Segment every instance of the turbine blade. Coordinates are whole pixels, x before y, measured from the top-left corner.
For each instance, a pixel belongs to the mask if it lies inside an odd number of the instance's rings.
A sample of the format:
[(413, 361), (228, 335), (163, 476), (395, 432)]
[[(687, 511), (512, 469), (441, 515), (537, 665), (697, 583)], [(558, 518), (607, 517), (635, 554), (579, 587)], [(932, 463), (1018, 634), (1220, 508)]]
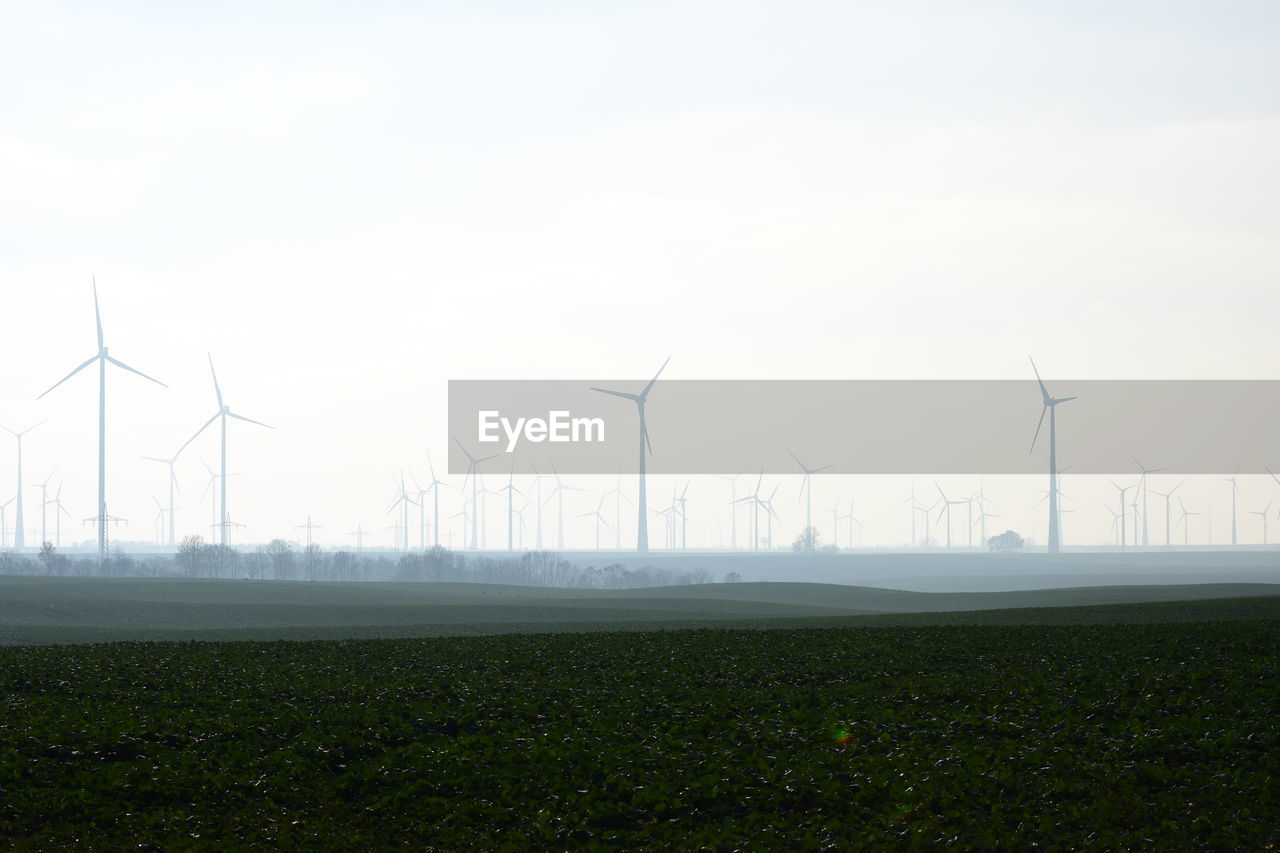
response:
[(1043, 401), (1046, 406), (1050, 405), (1051, 397), (1039, 374), (1033, 359), (1029, 356), (1037, 381), (1040, 390), (1042, 394)]
[[(98, 359), (99, 355), (95, 354), (94, 356), (88, 359), (36, 398), (38, 400), (42, 398), (49, 393)], [(19, 433), (13, 433), (16, 435)]]
[(668, 356), (658, 371), (645, 387), (638, 397), (642, 400), (647, 397), (648, 394), (667, 365), (669, 363), (671, 356)]
[[(179, 453), (189, 445), (207, 428), (217, 420), (221, 413), (221, 411), (212, 416), (204, 425), (200, 427), (192, 437), (179, 449)], [(212, 474), (212, 469), (201, 459), (202, 463), (205, 464), (206, 469)]]
[(640, 402), (640, 397), (639, 396), (623, 392), (617, 391), (592, 386), (588, 388), (591, 390), (625, 399), (631, 400), (635, 402)]
[(107, 355), (106, 360), (118, 367), (134, 373), (163, 387), (168, 387), (166, 384), (146, 374), (127, 365), (115, 358)]
[(1029, 453), (1033, 452), (1037, 441), (1039, 432), (1042, 427), (1044, 418), (1049, 408), (1047, 404), (1042, 408), (1042, 412), (1029, 450)]
[(805, 471), (806, 475), (808, 474), (808, 469), (799, 459), (793, 452), (788, 449), (788, 453), (799, 466)]
[(92, 278), (94, 299), (96, 329), (99, 352), (104, 348), (104, 335), (100, 316), (100, 312), (98, 296), (96, 288), (96, 276)]
[(220, 386), (217, 379), (216, 374), (212, 360), (211, 353), (207, 353), (216, 395), (219, 408), (223, 408), (224, 404), (223, 397), (220, 390)]
[(258, 425), (263, 426), (270, 429), (274, 429), (274, 427), (253, 419), (228, 411), (227, 415), (232, 418)]
[(826, 465), (815, 469), (809, 472), (811, 474), (816, 473), (836, 467), (833, 465)]

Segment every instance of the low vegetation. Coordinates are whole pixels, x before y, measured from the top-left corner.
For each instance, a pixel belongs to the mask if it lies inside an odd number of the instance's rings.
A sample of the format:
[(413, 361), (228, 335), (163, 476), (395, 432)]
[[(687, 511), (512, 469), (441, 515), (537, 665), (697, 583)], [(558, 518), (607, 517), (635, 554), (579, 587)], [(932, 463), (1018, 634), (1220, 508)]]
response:
[(19, 847), (345, 846), (350, 849), (833, 849), (957, 846), (961, 848), (1265, 849), (1280, 839), (1280, 612), (1255, 598), (1242, 620), (1148, 624), (838, 628), (802, 630), (707, 630), (292, 643), (133, 643), (0, 649), (0, 836)]

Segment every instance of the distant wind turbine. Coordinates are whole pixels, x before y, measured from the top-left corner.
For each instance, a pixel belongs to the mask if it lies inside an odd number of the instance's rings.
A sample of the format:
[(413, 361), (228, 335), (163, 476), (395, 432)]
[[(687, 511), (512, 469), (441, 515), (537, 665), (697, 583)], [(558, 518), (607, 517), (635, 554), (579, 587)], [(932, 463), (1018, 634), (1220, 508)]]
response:
[[(480, 504), (478, 479), (480, 474), (478, 465), (497, 457), (497, 454), (478, 458), (474, 457), (461, 443), (454, 435), (453, 440), (462, 451), (468, 460), (466, 476), (471, 478), (473, 494), (471, 504), (471, 540), (470, 547), (473, 551), (478, 549), (479, 542), (478, 537), (478, 508)], [(464, 514), (464, 527), (466, 523), (466, 518)]]
[(1059, 398), (1052, 397), (1044, 384), (1032, 358), (1031, 362), (1042, 397), (1042, 411), (1029, 452), (1033, 451), (1047, 411), (1049, 418), (1049, 479), (1049, 532), (1047, 549), (1049, 553), (1060, 553), (1060, 519), (1057, 486), (1058, 469), (1056, 462), (1056, 405), (1077, 399), (1075, 396)]
[(814, 543), (808, 532), (812, 527), (811, 513), (812, 493), (812, 484), (811, 475), (834, 467), (834, 465), (826, 465), (814, 468), (808, 468), (792, 451), (788, 450), (790, 456), (804, 472), (801, 486), (801, 490), (806, 499), (806, 523), (804, 536), (808, 549), (812, 550)]
[(228, 546), (228, 531), (229, 519), (227, 511), (227, 427), (228, 417), (272, 429), (269, 425), (233, 412), (223, 399), (210, 353), (208, 358), (218, 406), (218, 410), (175, 454), (177, 456), (214, 422), (220, 420), (221, 441), (220, 446), (221, 465), (220, 486), (220, 544)]
[(169, 500), (166, 512), (169, 516), (168, 533), (168, 543), (170, 547), (176, 547), (175, 518), (175, 490), (181, 491), (178, 487), (175, 469), (175, 464), (178, 458), (176, 453), (172, 458), (166, 459), (156, 457), (142, 456), (142, 459), (167, 465), (169, 470), (168, 484), (169, 492)]
[(96, 361), (99, 365), (99, 460), (97, 514), (99, 563), (103, 562), (106, 556), (107, 528), (108, 518), (106, 506), (105, 467), (106, 443), (106, 367), (108, 363), (138, 375), (163, 387), (169, 386), (129, 366), (109, 355), (104, 339), (95, 280), (93, 286), (98, 352), (85, 361), (39, 396), (39, 400)]
[(17, 474), (16, 513), (14, 547), (20, 549), (25, 548), (24, 510), (22, 472), (22, 437), (42, 424), (43, 420), (18, 433), (7, 426), (3, 428), (14, 435), (17, 441)]
[(1119, 503), (1120, 509), (1118, 515), (1120, 520), (1119, 524), (1120, 536), (1120, 547), (1123, 548), (1127, 545), (1126, 538), (1126, 529), (1125, 524), (1126, 512), (1124, 500), (1125, 492), (1132, 488), (1137, 484), (1121, 487), (1107, 476), (1108, 482), (1119, 491)]
[(606, 497), (602, 495), (596, 510), (592, 512), (579, 514), (579, 517), (589, 517), (595, 519), (595, 547), (598, 552), (600, 548), (600, 527), (602, 523), (607, 529), (609, 525), (605, 519), (601, 511)]
[(1179, 502), (1181, 513), (1178, 523), (1183, 529), (1184, 535), (1184, 547), (1189, 546), (1189, 518), (1201, 515), (1201, 513), (1188, 511), (1180, 497)]
[(1166, 468), (1147, 468), (1131, 453), (1131, 457), (1138, 466), (1141, 473), (1139, 487), (1142, 497), (1142, 545), (1145, 547), (1149, 546), (1148, 503), (1148, 485), (1147, 478), (1149, 474), (1164, 471)]
[(654, 385), (670, 360), (670, 355), (654, 376), (639, 394), (631, 394), (619, 391), (596, 387), (589, 389), (602, 393), (630, 400), (636, 404), (639, 418), (639, 451), (637, 549), (637, 553), (647, 553), (649, 549), (648, 535), (646, 483), (646, 454), (652, 452), (645, 416), (645, 402)]
[(1171, 546), (1171, 498), (1174, 492), (1186, 482), (1185, 478), (1167, 492), (1161, 492), (1157, 490), (1152, 490), (1156, 495), (1165, 498), (1166, 533), (1166, 547)]
[(55, 538), (54, 543), (56, 547), (61, 547), (60, 534), (60, 520), (63, 515), (70, 517), (70, 513), (64, 507), (61, 500), (61, 493), (64, 482), (60, 479), (54, 498), (47, 501), (47, 504), (56, 508), (55, 517)]

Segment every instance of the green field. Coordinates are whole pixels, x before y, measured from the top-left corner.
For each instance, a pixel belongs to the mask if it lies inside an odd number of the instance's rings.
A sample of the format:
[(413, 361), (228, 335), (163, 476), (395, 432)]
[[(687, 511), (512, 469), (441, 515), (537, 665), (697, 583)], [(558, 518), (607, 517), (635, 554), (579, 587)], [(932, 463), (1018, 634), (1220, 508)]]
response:
[[(892, 615), (911, 624), (973, 622), (1107, 621), (1107, 607), (1141, 602), (1206, 600), (1280, 593), (1280, 584), (1222, 584), (1107, 586), (991, 593), (926, 593), (841, 585), (797, 583), (708, 584), (625, 590), (563, 589), (456, 583), (317, 583), (226, 580), (0, 576), (0, 644), (22, 644), (151, 640), (254, 640), (372, 638), (726, 626), (837, 625), (881, 624)], [(1037, 612), (1044, 608), (1079, 607), (1070, 614)], [(984, 610), (1002, 611), (984, 617), (975, 613)]]
[[(209, 847), (483, 850), (570, 849), (772, 849), (937, 848), (1265, 849), (1280, 839), (1280, 597), (1022, 610), (1031, 624), (901, 625), (760, 630), (712, 629), (313, 642), (129, 643), (0, 648), (0, 836), (17, 848), (171, 849)], [(998, 612), (869, 616), (876, 620), (996, 620)], [(801, 619), (810, 627), (839, 616)]]

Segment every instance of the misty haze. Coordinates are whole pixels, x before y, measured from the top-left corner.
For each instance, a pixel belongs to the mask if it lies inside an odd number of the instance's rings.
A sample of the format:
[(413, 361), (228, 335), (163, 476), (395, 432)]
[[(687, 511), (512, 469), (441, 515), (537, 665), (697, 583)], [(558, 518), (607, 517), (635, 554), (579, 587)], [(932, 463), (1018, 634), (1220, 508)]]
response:
[(1280, 11), (1250, 3), (1120, 6), (918, 3), (490, 7), (393, 3), (319, 9), (234, 3), (212, 7), (10, 6), (0, 19), (0, 222), (0, 349), (0, 842), (15, 849), (840, 850), (900, 848), (1272, 849), (1280, 839), (1280, 379), (1276, 375)]

